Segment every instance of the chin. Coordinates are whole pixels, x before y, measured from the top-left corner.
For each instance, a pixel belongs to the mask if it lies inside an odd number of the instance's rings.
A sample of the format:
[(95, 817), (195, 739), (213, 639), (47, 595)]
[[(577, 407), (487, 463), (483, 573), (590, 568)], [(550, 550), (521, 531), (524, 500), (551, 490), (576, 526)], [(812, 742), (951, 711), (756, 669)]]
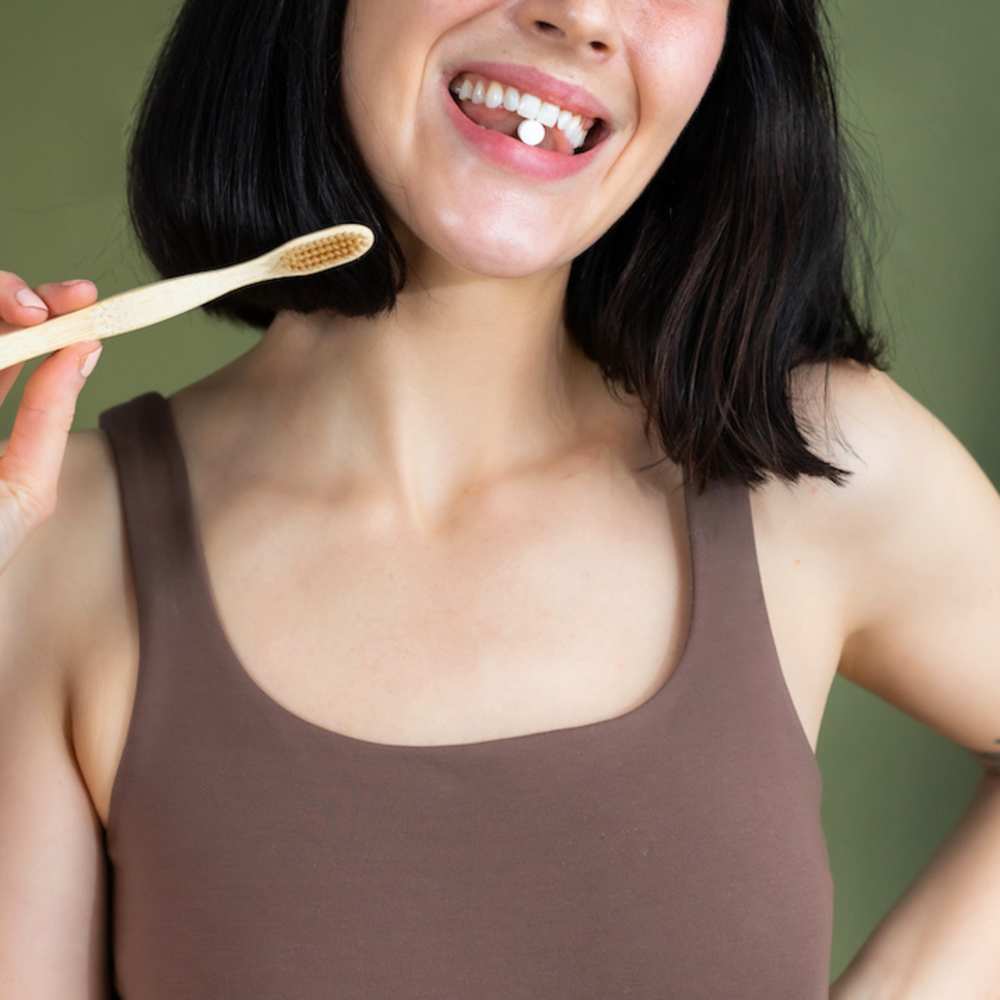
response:
[(472, 248), (472, 250), (458, 249), (446, 258), (453, 265), (471, 274), (486, 278), (503, 279), (521, 279), (537, 276), (558, 270), (570, 261), (536, 253), (538, 249), (518, 246)]
[(419, 259), (424, 256), (440, 258), (463, 271), (484, 277), (503, 279), (524, 278), (558, 270), (567, 265), (585, 248), (584, 244), (576, 245), (552, 223), (521, 217), (522, 213), (502, 213), (499, 218), (490, 218), (482, 213), (472, 216), (457, 216), (428, 220), (424, 226), (417, 219), (415, 229), (408, 232), (404, 245), (407, 258), (419, 268)]

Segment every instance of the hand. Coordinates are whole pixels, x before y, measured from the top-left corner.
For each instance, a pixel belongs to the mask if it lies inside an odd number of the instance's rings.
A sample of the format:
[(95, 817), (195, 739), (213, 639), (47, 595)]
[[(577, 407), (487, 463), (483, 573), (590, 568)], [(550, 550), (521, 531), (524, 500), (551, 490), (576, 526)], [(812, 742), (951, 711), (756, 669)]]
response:
[[(36, 368), (26, 384), (9, 443), (0, 458), (0, 572), (29, 535), (47, 519), (55, 509), (58, 478), (78, 396), (100, 354), (100, 343), (93, 341), (73, 345), (52, 355)], [(42, 285), (32, 291), (24, 281), (12, 273), (0, 271), (0, 337), (18, 328), (36, 325), (50, 318), (82, 308), (97, 300), (97, 289), (89, 280)], [(0, 371), (0, 404), (4, 400), (23, 366), (19, 365)]]

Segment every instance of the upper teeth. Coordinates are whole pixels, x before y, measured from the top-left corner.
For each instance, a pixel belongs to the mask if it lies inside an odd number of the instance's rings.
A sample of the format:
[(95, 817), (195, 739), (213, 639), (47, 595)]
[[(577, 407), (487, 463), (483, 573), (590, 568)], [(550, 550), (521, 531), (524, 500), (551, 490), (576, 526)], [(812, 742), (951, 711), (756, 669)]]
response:
[(491, 109), (502, 107), (527, 120), (536, 121), (546, 127), (556, 127), (563, 131), (574, 150), (582, 147), (590, 129), (584, 128), (582, 116), (561, 108), (530, 93), (522, 93), (513, 87), (494, 81), (475, 80), (468, 77), (460, 77), (451, 84), (451, 92), (461, 101), (470, 101), (474, 104), (482, 104)]

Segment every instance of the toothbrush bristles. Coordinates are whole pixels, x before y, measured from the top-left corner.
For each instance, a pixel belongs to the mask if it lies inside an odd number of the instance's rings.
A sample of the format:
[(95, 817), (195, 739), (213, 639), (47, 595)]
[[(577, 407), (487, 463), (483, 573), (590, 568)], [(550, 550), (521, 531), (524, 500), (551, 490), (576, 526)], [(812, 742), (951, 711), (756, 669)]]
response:
[(356, 233), (344, 233), (332, 235), (295, 249), (284, 255), (283, 264), (287, 270), (303, 274), (324, 269), (361, 255), (368, 248), (369, 242), (365, 237)]

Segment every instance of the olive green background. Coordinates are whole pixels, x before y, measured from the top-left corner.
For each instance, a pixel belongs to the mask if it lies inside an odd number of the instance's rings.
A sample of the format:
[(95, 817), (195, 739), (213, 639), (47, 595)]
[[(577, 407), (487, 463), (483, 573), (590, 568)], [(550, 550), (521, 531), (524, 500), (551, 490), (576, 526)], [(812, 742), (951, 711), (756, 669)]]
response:
[[(845, 109), (874, 169), (887, 249), (880, 265), (882, 323), (894, 342), (895, 374), (904, 385), (943, 419), (974, 454), (995, 483), (1000, 483), (1000, 402), (994, 388), (1000, 367), (1000, 183), (1000, 114), (994, 72), (1000, 41), (1000, 5), (993, 0), (968, 1), (945, 10), (932, 0), (843, 0), (832, 15), (840, 46)], [(123, 205), (123, 157), (131, 114), (150, 61), (178, 6), (174, 0), (35, 0), (3, 3), (0, 19), (0, 268), (17, 271), (31, 283), (89, 276), (108, 295), (152, 278), (129, 236)], [(838, 972), (923, 864), (962, 810), (979, 772), (966, 754), (865, 693), (837, 681), (818, 749), (825, 781), (824, 812), (837, 891), (833, 971)], [(256, 335), (198, 314), (109, 343), (78, 410), (78, 427), (92, 426), (101, 408), (153, 388), (167, 393), (218, 366), (252, 343)], [(10, 403), (0, 433), (9, 433)]]

